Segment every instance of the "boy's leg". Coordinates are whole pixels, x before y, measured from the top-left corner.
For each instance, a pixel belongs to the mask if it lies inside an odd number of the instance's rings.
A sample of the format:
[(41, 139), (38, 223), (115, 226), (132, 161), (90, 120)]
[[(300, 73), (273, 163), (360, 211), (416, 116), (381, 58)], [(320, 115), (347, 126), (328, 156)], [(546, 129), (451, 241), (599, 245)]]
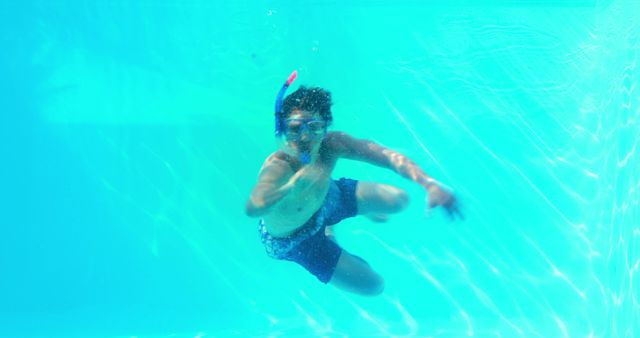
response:
[(399, 212), (407, 207), (409, 200), (408, 194), (403, 190), (390, 185), (371, 182), (365, 182), (359, 181), (356, 190), (356, 194), (358, 214), (369, 216), (372, 220), (381, 222), (386, 221), (387, 214)]
[(334, 272), (329, 283), (343, 290), (366, 296), (372, 296), (380, 294), (384, 288), (384, 279), (370, 267), (368, 263), (362, 259), (343, 250), (340, 256)]
[[(389, 219), (387, 214), (399, 212), (405, 208), (409, 201), (408, 194), (403, 190), (390, 185), (371, 182), (358, 181), (355, 192), (358, 214), (366, 216), (375, 222), (385, 222)], [(327, 226), (324, 233), (331, 239), (335, 241), (333, 226)]]
[[(351, 190), (352, 209), (355, 214), (356, 208), (358, 214), (365, 215), (377, 221), (386, 221), (386, 214), (398, 212), (405, 208), (408, 202), (408, 195), (402, 190), (389, 185), (359, 181), (355, 187), (355, 191)], [(343, 290), (363, 295), (378, 295), (384, 290), (384, 279), (370, 267), (368, 263), (362, 259), (342, 249), (329, 283)], [(325, 234), (329, 240), (336, 242), (331, 225), (325, 227)], [(353, 181), (345, 181), (344, 183), (356, 183)]]

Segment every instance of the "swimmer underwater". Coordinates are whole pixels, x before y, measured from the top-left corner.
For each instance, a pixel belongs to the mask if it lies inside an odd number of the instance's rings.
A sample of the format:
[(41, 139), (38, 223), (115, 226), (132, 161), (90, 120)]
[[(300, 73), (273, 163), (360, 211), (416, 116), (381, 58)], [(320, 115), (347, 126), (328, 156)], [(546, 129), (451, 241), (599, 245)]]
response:
[(282, 100), (288, 86), (295, 80), (297, 73), (294, 71), (281, 89), (276, 100), (276, 135), (284, 140), (282, 148), (271, 154), (265, 161), (260, 171), (258, 180), (246, 204), (246, 214), (251, 217), (260, 217), (259, 228), (262, 241), (269, 256), (298, 263), (324, 283), (328, 283), (340, 289), (362, 295), (378, 295), (384, 290), (384, 279), (364, 260), (342, 249), (333, 238), (331, 227), (346, 218), (362, 215), (378, 222), (386, 221), (389, 214), (398, 212), (406, 208), (409, 198), (406, 192), (396, 187), (380, 183), (356, 181), (348, 178), (332, 179), (331, 175), (337, 161), (342, 158), (361, 161), (392, 170), (425, 188), (428, 197), (427, 208), (442, 207), (452, 219), (462, 216), (455, 196), (428, 175), (415, 163), (404, 155), (368, 140), (354, 138), (346, 133), (337, 131), (326, 131), (332, 122), (331, 93), (320, 88), (309, 88), (302, 86)]

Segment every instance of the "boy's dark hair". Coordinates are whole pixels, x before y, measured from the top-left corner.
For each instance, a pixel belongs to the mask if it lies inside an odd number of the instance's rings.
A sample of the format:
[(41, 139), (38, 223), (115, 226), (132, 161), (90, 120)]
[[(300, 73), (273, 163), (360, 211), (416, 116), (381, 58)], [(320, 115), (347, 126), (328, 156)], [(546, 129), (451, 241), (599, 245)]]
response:
[(283, 102), (282, 110), (284, 118), (287, 118), (293, 110), (305, 110), (311, 112), (318, 112), (328, 127), (332, 121), (332, 114), (331, 109), (332, 101), (330, 92), (318, 87), (308, 88), (302, 85), (299, 89), (287, 96)]

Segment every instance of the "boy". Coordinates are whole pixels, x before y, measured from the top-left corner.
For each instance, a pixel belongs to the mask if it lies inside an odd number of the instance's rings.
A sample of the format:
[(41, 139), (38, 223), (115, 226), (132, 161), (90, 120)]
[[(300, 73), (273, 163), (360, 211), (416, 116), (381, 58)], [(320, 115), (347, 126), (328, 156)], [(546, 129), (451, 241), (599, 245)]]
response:
[[(406, 156), (367, 140), (356, 139), (343, 132), (326, 132), (332, 121), (330, 93), (320, 88), (301, 87), (285, 99), (280, 112), (276, 107), (276, 129), (284, 136), (285, 146), (268, 157), (261, 169), (258, 180), (246, 205), (246, 214), (251, 217), (260, 217), (260, 229), (262, 240), (269, 255), (274, 258), (293, 261), (303, 266), (322, 282), (331, 284), (341, 289), (363, 295), (378, 295), (384, 290), (384, 279), (362, 259), (345, 251), (334, 241), (329, 227), (346, 218), (364, 214), (376, 221), (386, 221), (389, 214), (401, 211), (408, 203), (408, 194), (401, 189), (388, 185), (370, 182), (361, 182), (344, 178), (333, 180), (331, 174), (338, 159), (343, 158), (362, 161), (390, 169), (427, 189), (429, 209), (441, 205), (451, 217), (462, 217), (453, 194), (442, 187)], [(287, 87), (283, 87), (279, 96), (280, 100)]]

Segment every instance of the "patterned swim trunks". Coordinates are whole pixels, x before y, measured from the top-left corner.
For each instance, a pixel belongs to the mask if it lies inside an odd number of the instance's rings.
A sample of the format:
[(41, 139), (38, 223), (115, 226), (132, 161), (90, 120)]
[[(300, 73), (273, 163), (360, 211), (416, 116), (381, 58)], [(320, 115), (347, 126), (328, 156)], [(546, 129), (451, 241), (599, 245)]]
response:
[(273, 237), (268, 233), (263, 220), (259, 221), (259, 230), (262, 242), (269, 256), (277, 259), (293, 261), (301, 265), (324, 283), (328, 283), (335, 269), (342, 250), (336, 243), (326, 237), (324, 229), (328, 226), (335, 224), (344, 219), (357, 215), (357, 202), (355, 193), (358, 181), (350, 179), (342, 178), (338, 180), (332, 180), (323, 204), (319, 210), (302, 226), (295, 232), (285, 237)]

